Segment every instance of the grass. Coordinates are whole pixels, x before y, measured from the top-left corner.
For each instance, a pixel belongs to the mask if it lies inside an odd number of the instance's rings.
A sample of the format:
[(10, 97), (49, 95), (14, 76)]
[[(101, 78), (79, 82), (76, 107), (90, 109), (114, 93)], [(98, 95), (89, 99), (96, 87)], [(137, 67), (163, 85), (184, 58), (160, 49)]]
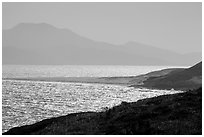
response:
[(150, 88), (163, 89), (170, 89), (172, 88), (182, 90), (190, 89), (194, 89), (199, 87), (202, 86), (202, 62), (201, 62), (191, 67), (186, 69), (180, 70), (175, 70), (165, 75), (159, 76), (154, 76), (150, 77), (146, 80), (142, 83), (144, 83), (142, 86)]

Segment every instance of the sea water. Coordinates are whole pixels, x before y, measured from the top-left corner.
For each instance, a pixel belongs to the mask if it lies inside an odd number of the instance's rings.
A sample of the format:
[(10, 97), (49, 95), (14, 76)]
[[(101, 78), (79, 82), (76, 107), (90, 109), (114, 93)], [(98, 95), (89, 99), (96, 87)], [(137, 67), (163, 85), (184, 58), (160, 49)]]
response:
[[(6, 80), (2, 79), (2, 132), (5, 132), (10, 129), (14, 127), (25, 125), (32, 124), (47, 118), (60, 116), (65, 115), (72, 113), (80, 112), (95, 111), (95, 112), (102, 111), (106, 108), (110, 108), (114, 106), (118, 105), (123, 101), (130, 102), (134, 102), (140, 99), (152, 97), (167, 94), (172, 94), (177, 93), (183, 91), (165, 90), (158, 90), (142, 89), (117, 85), (97, 84), (73, 83), (51, 82)], [(147, 73), (152, 71), (159, 70), (166, 68), (173, 68), (176, 66), (36, 66), (32, 65), (28, 66), (20, 65), (3, 65), (3, 78), (30, 77), (101, 77), (124, 76), (134, 76)]]

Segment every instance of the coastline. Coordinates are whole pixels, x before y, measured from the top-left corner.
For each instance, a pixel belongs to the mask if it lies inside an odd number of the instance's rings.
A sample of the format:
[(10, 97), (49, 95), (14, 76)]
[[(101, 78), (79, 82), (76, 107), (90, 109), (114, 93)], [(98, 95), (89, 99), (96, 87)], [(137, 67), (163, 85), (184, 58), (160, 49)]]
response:
[(169, 68), (171, 69), (166, 69), (150, 72), (149, 73), (136, 76), (116, 77), (31, 77), (7, 78), (3, 78), (3, 80), (15, 80), (32, 81), (38, 81), (55, 82), (67, 82), (80, 83), (84, 83), (109, 84), (118, 85), (129, 86), (133, 85), (133, 84), (138, 86), (142, 86), (143, 82), (149, 78), (152, 77), (159, 77), (167, 74), (173, 71), (183, 70), (183, 68)]
[(172, 81), (171, 79), (164, 82), (163, 83), (163, 78), (168, 77), (175, 74), (179, 74), (186, 70), (186, 68), (167, 68), (169, 69), (164, 69), (156, 71), (154, 71), (144, 74), (136, 76), (128, 76), (108, 77), (26, 77), (8, 78), (4, 78), (1, 80), (9, 80), (30, 81), (35, 81), (50, 82), (77, 83), (98, 84), (102, 84), (117, 85), (130, 87), (139, 88), (157, 89), (162, 90), (181, 90), (185, 91), (199, 88), (202, 84), (202, 78), (201, 76), (197, 77), (197, 76), (191, 79), (183, 79), (182, 81), (178, 81), (176, 80)]
[[(114, 107), (103, 112), (86, 112), (69, 114), (65, 116), (43, 120), (32, 125), (28, 125), (20, 127), (16, 127), (11, 129), (3, 134), (73, 134), (120, 134), (181, 134), (202, 134), (202, 83), (193, 83), (190, 88), (185, 87), (188, 82), (175, 89), (178, 90), (184, 88), (187, 92), (170, 95), (162, 95), (162, 96), (144, 99), (132, 103), (122, 102), (122, 104)], [(182, 73), (187, 69), (177, 68), (172, 69), (166, 69), (158, 71), (151, 72), (143, 75), (126, 77), (111, 77), (73, 78), (58, 77), (52, 78), (14, 78), (9, 80), (20, 80), (41, 81), (70, 82), (108, 84), (121, 84), (127, 86), (148, 88), (150, 89), (160, 89), (156, 87), (158, 86), (150, 85), (146, 84), (146, 82), (153, 79), (154, 84), (154, 79), (167, 78), (173, 74), (178, 74)], [(166, 88), (162, 87), (161, 89), (170, 89), (167, 85)], [(136, 123), (129, 124), (133, 119)], [(166, 128), (160, 127), (163, 123)], [(68, 126), (68, 128), (66, 129), (63, 128)], [(177, 128), (173, 127), (177, 125)], [(189, 89), (193, 88), (193, 90)]]
[(182, 135), (189, 135), (191, 134), (198, 135), (202, 134), (202, 88), (192, 91), (188, 91), (184, 93), (179, 93), (171, 95), (166, 95), (145, 99), (140, 100), (136, 102), (129, 103), (123, 102), (119, 105), (107, 110), (103, 112), (86, 112), (70, 114), (63, 116), (55, 118), (47, 119), (43, 120), (32, 125), (28, 125), (20, 127), (16, 127), (11, 129), (7, 132), (3, 133), (3, 135), (32, 135), (36, 134), (41, 135), (56, 135), (69, 134), (73, 135), (77, 134), (80, 135), (84, 134), (89, 135), (106, 135), (127, 134), (129, 135), (134, 134), (141, 135), (146, 134), (157, 135), (175, 135), (173, 134)]

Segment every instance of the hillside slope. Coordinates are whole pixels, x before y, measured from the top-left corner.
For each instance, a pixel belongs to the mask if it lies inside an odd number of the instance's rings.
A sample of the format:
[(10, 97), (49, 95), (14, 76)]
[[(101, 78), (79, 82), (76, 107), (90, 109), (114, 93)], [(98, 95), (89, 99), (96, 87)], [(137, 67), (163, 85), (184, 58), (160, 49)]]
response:
[(70, 114), (66, 116), (44, 120), (35, 124), (19, 127), (14, 128), (3, 134), (6, 135), (23, 135), (21, 134), (27, 135), (31, 134), (32, 135), (36, 134), (41, 135), (61, 135), (70, 134), (74, 135), (79, 134), (93, 135), (91, 134), (116, 135), (120, 134), (133, 135), (174, 135), (183, 135), (202, 134), (202, 88), (192, 91), (170, 95), (165, 95), (157, 97), (146, 99), (140, 100), (136, 102), (130, 103), (123, 102), (121, 105), (117, 106), (103, 112), (87, 112)]
[(145, 83), (141, 86), (154, 88), (171, 89), (171, 88), (178, 89), (194, 89), (199, 87), (202, 86), (202, 62), (199, 63), (191, 67), (177, 72), (173, 71), (166, 75), (157, 77), (151, 77), (147, 79), (147, 80), (142, 83)]

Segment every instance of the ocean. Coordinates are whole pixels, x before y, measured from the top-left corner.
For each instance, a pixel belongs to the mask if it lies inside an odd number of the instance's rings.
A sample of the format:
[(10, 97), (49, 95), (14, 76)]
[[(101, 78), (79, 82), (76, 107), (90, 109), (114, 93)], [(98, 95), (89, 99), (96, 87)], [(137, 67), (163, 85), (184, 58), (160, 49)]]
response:
[[(97, 112), (99, 111), (103, 111), (114, 106), (119, 105), (123, 101), (130, 102), (134, 102), (140, 99), (152, 97), (167, 94), (172, 94), (177, 93), (183, 91), (165, 90), (154, 90), (138, 88), (129, 87), (117, 85), (99, 84), (54, 82), (32, 81), (8, 80), (2, 79), (2, 132), (5, 132), (10, 129), (14, 127), (25, 125), (32, 124), (47, 118), (60, 116), (65, 115), (72, 113), (81, 112), (93, 111)], [(134, 76), (147, 73), (152, 71), (159, 70), (166, 68), (174, 68), (178, 66), (77, 66), (71, 65), (61, 66), (57, 66), (23, 65), (2, 65), (2, 78), (35, 77), (105, 77), (128, 76)]]

